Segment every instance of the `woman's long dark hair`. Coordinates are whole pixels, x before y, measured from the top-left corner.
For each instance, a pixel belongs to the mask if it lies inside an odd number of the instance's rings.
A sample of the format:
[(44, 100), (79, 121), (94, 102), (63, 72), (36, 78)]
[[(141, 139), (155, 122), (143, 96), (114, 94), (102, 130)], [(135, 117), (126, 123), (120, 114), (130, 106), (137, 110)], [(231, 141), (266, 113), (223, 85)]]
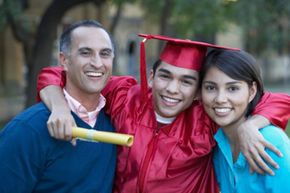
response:
[(233, 79), (237, 80), (244, 81), (251, 87), (255, 81), (257, 85), (257, 92), (254, 98), (248, 106), (248, 109), (246, 113), (246, 117), (250, 115), (257, 104), (260, 100), (264, 93), (264, 87), (261, 76), (261, 71), (259, 66), (253, 56), (248, 53), (244, 51), (237, 51), (218, 49), (214, 49), (208, 53), (200, 71), (200, 89), (202, 84), (202, 83), (207, 72), (211, 67), (216, 67), (227, 75)]

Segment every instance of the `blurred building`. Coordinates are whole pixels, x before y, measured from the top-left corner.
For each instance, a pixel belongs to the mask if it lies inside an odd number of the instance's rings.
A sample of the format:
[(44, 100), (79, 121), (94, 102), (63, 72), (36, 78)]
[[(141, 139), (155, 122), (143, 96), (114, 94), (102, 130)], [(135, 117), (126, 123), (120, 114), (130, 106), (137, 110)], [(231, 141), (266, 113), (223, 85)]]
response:
[[(7, 27), (0, 32), (0, 117), (0, 121), (15, 115), (23, 108), (24, 98), (24, 91), (26, 83), (26, 67), (22, 44), (16, 41), (10, 27)], [(139, 65), (139, 52), (138, 48), (140, 40), (137, 35), (139, 33), (144, 33), (148, 32), (153, 33), (157, 33), (157, 27), (145, 22), (143, 18), (143, 13), (141, 8), (137, 6), (129, 4), (126, 4), (123, 8), (122, 14), (118, 22), (114, 35), (116, 51), (116, 58), (114, 66), (114, 74), (130, 74), (138, 77)], [(117, 8), (109, 3), (98, 7), (92, 3), (86, 3), (75, 7), (67, 12), (59, 25), (58, 36), (66, 26), (80, 19), (95, 19), (102, 23), (106, 29), (110, 30), (111, 21), (113, 20), (117, 10)], [(27, 1), (23, 0), (23, 2), (29, 2), (29, 5), (26, 4), (25, 17), (29, 26), (36, 31), (38, 23), (40, 22), (41, 17), (51, 0), (31, 0)], [(47, 65), (56, 65), (58, 62), (58, 49), (57, 40), (55, 40), (55, 48), (52, 54), (53, 63)], [(150, 49), (147, 54), (149, 58), (153, 58), (155, 52), (154, 49)]]
[[(140, 40), (136, 34), (149, 32), (152, 33), (157, 33), (157, 27), (147, 24), (143, 18), (143, 13), (140, 7), (132, 5), (125, 5), (123, 11), (114, 34), (116, 49), (116, 54), (117, 58), (114, 70), (116, 74), (128, 74), (137, 75), (139, 65), (138, 56), (138, 48)], [(7, 89), (12, 92), (12, 90), (21, 91), (25, 85), (25, 76), (26, 70), (24, 57), (21, 43), (17, 42), (13, 36), (11, 29), (8, 27), (0, 33), (0, 93), (6, 93)], [(63, 28), (71, 23), (80, 19), (95, 19), (99, 21), (109, 30), (111, 22), (116, 12), (116, 7), (106, 4), (100, 8), (91, 3), (87, 3), (76, 7), (66, 13), (59, 25), (59, 35)], [(40, 17), (50, 2), (50, 0), (44, 0), (40, 1), (36, 0), (30, 0), (28, 9), (24, 12), (27, 18), (30, 26), (36, 27), (40, 20)], [(52, 56), (53, 58), (53, 65), (57, 64), (57, 39), (55, 45), (55, 50)], [(148, 51), (148, 58), (151, 58), (151, 53), (155, 53), (153, 48)], [(131, 49), (129, 48), (131, 44)]]
[[(137, 5), (125, 4), (117, 26), (114, 32), (114, 37), (116, 45), (116, 57), (114, 69), (114, 74), (130, 74), (139, 77), (139, 44), (141, 40), (137, 35), (139, 33), (150, 33), (154, 34), (158, 33), (158, 26), (149, 22), (148, 20), (144, 19), (144, 14), (141, 8)], [(1, 101), (1, 97), (13, 95), (22, 96), (26, 82), (26, 69), (22, 45), (16, 41), (12, 34), (11, 29), (7, 27), (0, 34), (0, 102), (1, 108), (0, 113), (0, 117), (4, 117), (3, 113), (7, 113), (9, 108), (9, 115), (17, 113), (22, 106), (14, 108), (5, 102)], [(99, 7), (91, 3), (87, 3), (76, 7), (66, 13), (59, 25), (59, 35), (64, 27), (77, 20), (82, 19), (95, 19), (99, 21), (109, 30), (112, 21), (117, 11), (116, 7), (110, 4), (106, 4)], [(289, 82), (290, 78), (290, 62), (288, 56), (282, 57), (274, 55), (273, 59), (267, 61), (263, 68), (264, 75), (270, 81), (280, 81)], [(28, 5), (25, 14), (30, 26), (36, 28), (40, 20), (41, 16), (51, 1), (49, 0), (30, 0)], [(233, 25), (229, 25), (228, 31), (222, 34), (217, 34), (217, 44), (238, 47), (243, 47), (242, 33), (239, 28)], [(158, 41), (149, 41), (145, 47), (151, 48), (146, 52), (148, 67), (158, 58)], [(54, 59), (52, 65), (57, 65), (57, 39), (55, 45), (55, 50), (52, 56)]]

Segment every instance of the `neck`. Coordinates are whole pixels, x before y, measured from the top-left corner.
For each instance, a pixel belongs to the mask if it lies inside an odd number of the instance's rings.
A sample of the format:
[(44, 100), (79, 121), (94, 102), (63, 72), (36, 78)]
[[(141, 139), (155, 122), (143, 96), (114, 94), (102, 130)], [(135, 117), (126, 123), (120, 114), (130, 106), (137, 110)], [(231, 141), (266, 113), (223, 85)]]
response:
[(242, 118), (235, 123), (227, 126), (225, 126), (222, 128), (229, 141), (232, 153), (234, 163), (236, 161), (240, 152), (240, 146), (239, 141), (237, 128), (245, 121), (245, 118)]
[(99, 96), (94, 95), (92, 99), (92, 97), (87, 97), (84, 99), (79, 101), (87, 110), (89, 112), (94, 111), (97, 107), (99, 103), (99, 97), (101, 96), (97, 95)]
[(100, 93), (96, 93), (92, 94), (85, 93), (82, 91), (73, 91), (75, 90), (68, 88), (70, 87), (65, 87), (65, 89), (69, 95), (79, 102), (79, 103), (85, 107), (87, 111), (94, 111), (97, 107), (99, 103)]
[(240, 146), (238, 140), (238, 134), (235, 129), (231, 131), (229, 130), (223, 129), (223, 130), (229, 141), (232, 154), (233, 161), (234, 163), (237, 159), (240, 152)]

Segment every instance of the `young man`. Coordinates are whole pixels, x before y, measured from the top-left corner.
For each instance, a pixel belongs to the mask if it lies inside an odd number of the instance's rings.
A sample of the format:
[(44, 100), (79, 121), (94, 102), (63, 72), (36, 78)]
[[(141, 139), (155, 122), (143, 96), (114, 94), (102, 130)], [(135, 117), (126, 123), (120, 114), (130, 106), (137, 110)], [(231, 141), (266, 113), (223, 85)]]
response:
[[(143, 52), (141, 63), (141, 86), (137, 85), (136, 80), (130, 77), (113, 77), (109, 82), (103, 92), (107, 100), (106, 112), (111, 115), (112, 120), (118, 132), (126, 133), (134, 135), (134, 145), (130, 148), (120, 147), (118, 153), (118, 164), (115, 182), (115, 192), (148, 192), (152, 193), (159, 192), (183, 192), (216, 193), (217, 189), (212, 163), (212, 148), (215, 144), (213, 137), (216, 127), (206, 115), (199, 101), (194, 101), (198, 86), (198, 72), (208, 47), (220, 47), (209, 44), (149, 35), (145, 37), (159, 39), (167, 41), (166, 46), (150, 74), (150, 89), (147, 89), (146, 70)], [(50, 123), (50, 133), (59, 138), (64, 136), (63, 131), (59, 132), (58, 127), (63, 125), (58, 125), (59, 121), (65, 125), (65, 132), (69, 136), (70, 125), (57, 118), (59, 114), (68, 116), (64, 110), (56, 109), (57, 106), (62, 107), (66, 105), (59, 105), (61, 99), (65, 103), (62, 97), (55, 97), (56, 95), (60, 96), (60, 92), (56, 92), (56, 86), (50, 86), (41, 91), (42, 98), (50, 103), (54, 117)], [(39, 79), (39, 90), (50, 84), (63, 85), (60, 75), (62, 71), (59, 67), (55, 69), (45, 69)], [(289, 96), (280, 96), (281, 112), (290, 115), (287, 107), (290, 103)], [(261, 103), (256, 109), (256, 113), (265, 112), (265, 104)], [(272, 105), (276, 102), (268, 94), (267, 103)], [(266, 111), (265, 115), (280, 118), (280, 114), (270, 115)], [(144, 44), (140, 49), (144, 51)]]
[[(116, 148), (113, 144), (98, 143), (94, 143), (83, 141), (79, 141), (78, 146), (74, 147), (68, 142), (56, 140), (50, 137), (48, 132), (47, 123), (50, 113), (43, 103), (38, 103), (23, 112), (13, 119), (3, 130), (0, 134), (0, 193), (47, 192), (76, 192), (80, 193), (91, 192), (97, 192), (108, 193), (112, 192), (112, 186), (114, 177), (116, 160)], [(63, 92), (71, 110), (76, 124), (80, 127), (97, 130), (108, 131), (115, 131), (109, 119), (102, 109), (105, 104), (105, 98), (100, 94), (112, 74), (113, 48), (112, 43), (108, 34), (98, 22), (89, 20), (85, 20), (74, 24), (67, 29), (62, 35), (60, 41), (60, 49), (59, 60), (66, 74), (66, 85)]]

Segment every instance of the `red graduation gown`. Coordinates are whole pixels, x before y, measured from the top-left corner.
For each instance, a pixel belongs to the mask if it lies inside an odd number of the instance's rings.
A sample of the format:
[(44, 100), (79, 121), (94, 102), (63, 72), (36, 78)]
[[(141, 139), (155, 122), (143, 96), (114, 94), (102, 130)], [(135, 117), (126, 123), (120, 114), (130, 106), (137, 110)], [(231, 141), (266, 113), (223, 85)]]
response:
[[(194, 192), (203, 193), (218, 193), (212, 163), (212, 148), (215, 144), (213, 136), (216, 129), (216, 125), (212, 123), (199, 102), (195, 102), (190, 108), (178, 115), (172, 124), (159, 128), (157, 124), (152, 103), (152, 95), (150, 90), (148, 93), (148, 100), (144, 101), (140, 101), (140, 87), (132, 77), (112, 77), (103, 92), (107, 100), (106, 110), (111, 116), (112, 121), (118, 132), (133, 134), (135, 137), (134, 144), (131, 148), (125, 147), (119, 147), (118, 152), (118, 159), (114, 192), (120, 192), (124, 193), (133, 192), (142, 192), (158, 193), (162, 192), (173, 193), (189, 193)], [(289, 113), (290, 97), (287, 95), (277, 95), (273, 97), (271, 94), (267, 93), (254, 111), (268, 118), (273, 122), (282, 126), (287, 124), (287, 116), (289, 119)], [(61, 68), (45, 69), (39, 78), (38, 90), (49, 84), (64, 85), (64, 78), (60, 78)]]

